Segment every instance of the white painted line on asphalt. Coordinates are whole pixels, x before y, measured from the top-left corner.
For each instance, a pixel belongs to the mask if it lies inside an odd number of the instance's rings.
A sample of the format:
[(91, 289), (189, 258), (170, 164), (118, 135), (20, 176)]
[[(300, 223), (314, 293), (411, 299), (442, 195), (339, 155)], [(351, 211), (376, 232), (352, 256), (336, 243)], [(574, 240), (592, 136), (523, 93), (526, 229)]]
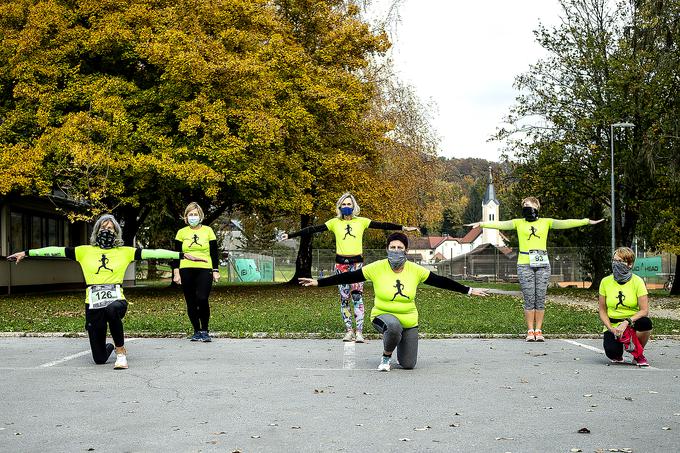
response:
[[(35, 368), (46, 368), (54, 366), (76, 358), (86, 355), (91, 354), (91, 350), (85, 350), (87, 351), (82, 351), (53, 361), (42, 364)], [(129, 339), (125, 339), (126, 343), (137, 340), (137, 338), (131, 338)]]
[(37, 368), (45, 368), (60, 364), (72, 359), (80, 357), (92, 353), (90, 352), (92, 351), (88, 350), (86, 351), (82, 351), (75, 354), (70, 355), (57, 360), (45, 363), (38, 366)]
[(599, 348), (584, 344), (573, 340), (563, 339), (561, 340), (563, 341), (580, 347), (602, 354), (604, 354), (604, 350), (603, 350)]
[(343, 369), (354, 369), (356, 364), (355, 361), (355, 342), (345, 342), (344, 344), (343, 365)]
[(377, 368), (364, 369), (356, 368), (313, 368), (303, 367), (299, 367), (295, 369), (297, 370), (304, 371), (378, 371)]
[[(562, 341), (581, 347), (598, 353), (603, 354), (605, 353), (603, 349), (602, 349), (585, 344), (577, 342), (577, 341), (565, 339), (562, 339)], [(649, 369), (659, 370), (661, 369), (652, 366), (648, 366)]]

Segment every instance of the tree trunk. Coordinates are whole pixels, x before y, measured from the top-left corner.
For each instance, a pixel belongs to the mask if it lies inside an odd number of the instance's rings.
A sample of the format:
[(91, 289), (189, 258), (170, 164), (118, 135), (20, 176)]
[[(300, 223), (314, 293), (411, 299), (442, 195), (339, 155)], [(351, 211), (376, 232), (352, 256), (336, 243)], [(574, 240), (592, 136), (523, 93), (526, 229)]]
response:
[(122, 223), (123, 235), (123, 240), (125, 245), (130, 246), (134, 246), (134, 239), (141, 225), (144, 221), (150, 211), (147, 207), (143, 209), (127, 206), (117, 210), (116, 215), (117, 219)]
[(618, 238), (617, 243), (620, 244), (619, 246), (631, 247), (633, 242), (637, 225), (638, 217), (638, 213), (626, 208), (624, 211), (624, 218), (621, 227), (620, 237)]
[[(311, 270), (312, 264), (312, 235), (302, 235), (300, 238), (300, 244), (296, 261), (296, 270), (291, 280), (286, 284), (294, 285), (298, 285), (298, 278), (301, 277), (311, 278), (312, 274)], [(301, 229), (311, 225), (311, 215), (301, 215)]]
[(675, 274), (673, 284), (670, 293), (670, 295), (680, 295), (680, 283), (678, 283), (680, 278), (680, 255), (676, 255), (676, 259)]

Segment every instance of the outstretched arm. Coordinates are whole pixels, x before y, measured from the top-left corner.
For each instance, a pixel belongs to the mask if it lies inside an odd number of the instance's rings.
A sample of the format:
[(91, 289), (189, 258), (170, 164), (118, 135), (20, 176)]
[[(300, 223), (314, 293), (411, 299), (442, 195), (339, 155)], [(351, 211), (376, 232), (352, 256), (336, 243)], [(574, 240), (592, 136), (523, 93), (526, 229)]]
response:
[(429, 276), (423, 283), (439, 288), (458, 292), (460, 293), (481, 296), (485, 296), (488, 294), (483, 290), (482, 290), (466, 286), (459, 283), (452, 279), (430, 272)]
[(363, 269), (360, 269), (355, 271), (338, 274), (325, 278), (323, 278), (318, 280), (310, 278), (299, 278), (299, 283), (303, 286), (317, 286), (321, 287), (337, 285), (343, 285), (357, 283), (366, 281), (366, 278), (363, 273)]
[(20, 252), (18, 252), (7, 257), (8, 261), (14, 261), (18, 264), (22, 260), (27, 257), (64, 257), (72, 260), (76, 260), (74, 247), (61, 247), (51, 246), (53, 247), (48, 247), (36, 249), (31, 249)]
[(469, 226), (473, 228), (479, 227), (484, 228), (504, 230), (511, 230), (515, 229), (515, 226), (513, 220), (509, 220), (505, 221), (499, 221), (481, 222), (477, 222), (469, 224), (465, 224), (464, 226)]
[(399, 224), (387, 222), (379, 222), (371, 220), (369, 224), (368, 228), (376, 229), (389, 230), (415, 231), (419, 231), (419, 227), (414, 227), (404, 226)]
[(158, 259), (171, 259), (169, 260), (186, 259), (191, 261), (208, 262), (204, 259), (200, 258), (194, 256), (187, 253), (172, 251), (164, 249), (141, 249), (139, 248), (135, 250), (135, 260)]
[[(557, 219), (553, 219), (551, 228), (555, 229), (568, 229), (588, 225), (591, 221), (587, 217), (583, 219), (562, 219), (564, 220)], [(598, 221), (592, 221), (598, 223), (603, 220)]]
[(328, 230), (328, 228), (324, 223), (319, 225), (315, 225), (304, 228), (296, 232), (288, 233), (290, 234), (283, 233), (281, 236), (281, 240), (285, 240), (290, 238), (322, 232)]

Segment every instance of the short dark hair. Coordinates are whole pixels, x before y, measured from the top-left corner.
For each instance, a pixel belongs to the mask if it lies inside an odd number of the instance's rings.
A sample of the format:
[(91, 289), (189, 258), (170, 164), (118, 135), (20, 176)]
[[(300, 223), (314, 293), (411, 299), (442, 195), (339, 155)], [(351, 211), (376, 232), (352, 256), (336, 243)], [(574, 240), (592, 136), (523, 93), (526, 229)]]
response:
[(403, 243), (406, 249), (408, 249), (408, 238), (404, 233), (400, 232), (394, 232), (389, 235), (387, 239), (386, 247), (389, 247), (389, 245), (392, 241), (397, 240)]

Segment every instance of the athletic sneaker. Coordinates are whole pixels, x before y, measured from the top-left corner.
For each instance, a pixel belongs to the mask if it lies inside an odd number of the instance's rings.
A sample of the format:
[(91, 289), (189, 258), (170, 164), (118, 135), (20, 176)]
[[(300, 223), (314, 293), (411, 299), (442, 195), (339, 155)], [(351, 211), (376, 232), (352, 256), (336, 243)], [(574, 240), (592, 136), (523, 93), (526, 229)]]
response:
[(645, 355), (641, 355), (637, 357), (639, 358), (633, 360), (633, 363), (637, 365), (639, 367), (649, 367), (649, 365), (647, 359), (643, 356)]
[(390, 371), (390, 363), (391, 357), (386, 356), (382, 356), (382, 358), (381, 362), (378, 367), (378, 371), (386, 371), (386, 372)]
[(127, 360), (126, 355), (125, 353), (117, 353), (116, 356), (116, 360), (114, 365), (114, 369), (118, 370), (119, 369), (128, 369), (128, 364)]
[(344, 336), (343, 338), (343, 342), (350, 342), (354, 340), (354, 334), (352, 330), (348, 330)]
[(610, 363), (615, 364), (620, 364), (625, 363), (625, 362), (622, 356), (621, 358), (615, 359), (610, 359)]
[(535, 342), (544, 342), (545, 340), (541, 330), (539, 329), (538, 329), (534, 331)]
[(364, 343), (364, 338), (361, 332), (357, 331), (355, 341), (357, 343)]
[(527, 335), (525, 341), (527, 342), (531, 342), (535, 341), (534, 331), (532, 330), (528, 330)]
[(209, 331), (201, 331), (200, 334), (201, 336), (200, 341), (205, 342), (211, 342), (212, 340), (208, 332)]
[(190, 337), (190, 341), (202, 341), (202, 335), (200, 331), (195, 331), (193, 335)]

